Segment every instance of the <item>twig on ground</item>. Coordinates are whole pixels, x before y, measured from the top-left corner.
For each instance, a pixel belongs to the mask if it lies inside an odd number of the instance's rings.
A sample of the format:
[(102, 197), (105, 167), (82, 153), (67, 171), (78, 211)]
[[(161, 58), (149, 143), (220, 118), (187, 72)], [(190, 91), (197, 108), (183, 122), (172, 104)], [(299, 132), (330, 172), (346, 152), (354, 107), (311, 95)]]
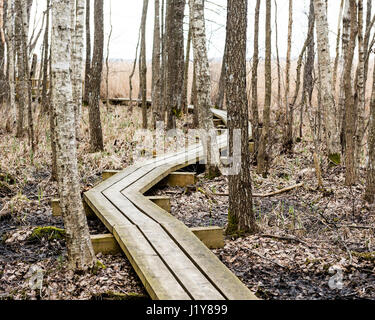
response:
[[(264, 194), (254, 194), (251, 196), (261, 198), (269, 197), (283, 193), (290, 191), (303, 186), (303, 183), (299, 183), (301, 184), (298, 184), (281, 189), (270, 193)], [(227, 193), (213, 193), (214, 196), (221, 196), (226, 197), (230, 195)]]

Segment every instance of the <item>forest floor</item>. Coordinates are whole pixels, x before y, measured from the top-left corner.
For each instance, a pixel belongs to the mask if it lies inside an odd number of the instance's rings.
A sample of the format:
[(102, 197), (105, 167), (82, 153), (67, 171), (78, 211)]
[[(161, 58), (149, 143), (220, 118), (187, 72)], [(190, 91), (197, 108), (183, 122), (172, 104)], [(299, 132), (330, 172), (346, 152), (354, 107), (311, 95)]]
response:
[[(303, 182), (302, 187), (272, 197), (254, 198), (254, 206), (257, 222), (261, 229), (259, 234), (242, 238), (226, 237), (224, 249), (212, 250), (259, 298), (283, 300), (288, 299), (375, 299), (375, 208), (362, 200), (364, 172), (361, 172), (360, 183), (352, 188), (344, 187), (344, 167), (331, 167), (323, 161), (324, 190), (317, 190), (311, 152), (312, 146), (307, 135), (295, 148), (292, 155), (280, 154), (277, 143), (272, 149), (273, 155), (268, 177), (264, 178), (252, 172), (253, 193), (264, 194)], [(0, 127), (0, 299), (112, 299), (116, 292), (126, 299), (139, 298), (147, 299), (147, 293), (124, 255), (98, 255), (98, 259), (106, 266), (93, 273), (81, 275), (68, 271), (65, 242), (63, 238), (52, 236), (32, 239), (31, 235), (35, 228), (43, 226), (63, 227), (62, 219), (52, 216), (50, 200), (57, 197), (57, 185), (50, 180), (50, 152), (47, 120), (41, 119), (38, 125), (38, 151), (32, 156), (29, 150), (26, 136), (20, 140)], [(139, 109), (131, 116), (120, 106), (111, 112), (103, 112), (102, 118), (106, 149), (103, 153), (89, 154), (87, 110), (85, 110), (82, 127), (83, 137), (79, 145), (78, 159), (83, 193), (99, 181), (103, 170), (124, 168), (132, 163), (134, 144), (132, 137), (141, 122)], [(172, 201), (172, 214), (189, 226), (226, 226), (228, 207), (228, 186), (226, 176), (209, 181), (201, 173), (197, 185), (186, 188), (168, 188), (151, 190), (153, 194), (170, 196)], [(91, 234), (107, 233), (106, 228), (96, 219), (88, 221)], [(30, 282), (40, 269), (42, 276), (42, 290), (35, 290)]]

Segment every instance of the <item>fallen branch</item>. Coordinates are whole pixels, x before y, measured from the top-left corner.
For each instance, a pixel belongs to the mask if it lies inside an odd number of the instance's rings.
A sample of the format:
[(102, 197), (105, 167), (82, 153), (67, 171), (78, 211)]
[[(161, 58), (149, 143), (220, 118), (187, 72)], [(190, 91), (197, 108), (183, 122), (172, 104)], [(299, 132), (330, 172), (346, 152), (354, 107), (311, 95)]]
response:
[[(264, 194), (254, 194), (251, 196), (261, 198), (269, 197), (283, 193), (296, 189), (303, 186), (303, 183), (299, 183), (301, 184), (298, 184), (281, 189), (270, 193)], [(214, 196), (220, 196), (227, 197), (230, 195), (226, 193), (213, 193)]]
[(304, 241), (300, 239), (295, 237), (281, 236), (274, 235), (268, 234), (261, 234), (257, 236), (268, 238), (282, 240), (288, 241), (292, 241), (303, 244), (308, 247), (311, 247), (311, 245)]

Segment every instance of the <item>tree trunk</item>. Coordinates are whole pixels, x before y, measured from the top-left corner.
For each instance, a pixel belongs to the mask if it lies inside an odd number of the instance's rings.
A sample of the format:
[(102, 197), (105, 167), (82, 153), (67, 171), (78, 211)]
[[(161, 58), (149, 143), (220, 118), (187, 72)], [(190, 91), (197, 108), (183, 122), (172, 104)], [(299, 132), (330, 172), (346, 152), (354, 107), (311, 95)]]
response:
[(266, 49), (265, 60), (265, 103), (263, 113), (263, 125), (261, 129), (261, 135), (259, 144), (257, 164), (257, 173), (266, 176), (268, 169), (269, 156), (268, 153), (268, 148), (270, 132), (270, 118), (271, 96), (272, 85), (271, 70), (271, 0), (266, 0), (266, 41), (265, 45)]
[(345, 79), (345, 139), (346, 143), (345, 158), (345, 165), (346, 169), (345, 174), (345, 184), (349, 186), (354, 184), (356, 180), (355, 151), (356, 118), (358, 110), (355, 104), (353, 95), (352, 80), (351, 74), (352, 74), (353, 59), (354, 55), (356, 39), (358, 30), (357, 25), (357, 8), (355, 0), (349, 0), (350, 4), (351, 23), (350, 28), (350, 40), (345, 57), (344, 77)]
[(16, 93), (15, 80), (15, 44), (14, 11), (14, 0), (8, 0), (7, 11), (6, 27), (7, 49), (8, 67), (9, 95), (9, 99), (10, 107), (12, 114), (13, 123), (16, 123), (17, 119)]
[[(216, 108), (221, 109), (225, 108), (224, 107), (225, 84), (226, 72), (225, 65), (226, 67), (227, 47), (227, 42), (226, 40), (224, 51), (220, 76), (219, 82), (218, 91), (216, 102), (215, 104)], [(257, 0), (259, 1), (261, 0)]]
[(349, 43), (350, 33), (350, 9), (349, 0), (345, 0), (344, 14), (343, 19), (342, 44), (342, 50), (340, 62), (341, 76), (340, 80), (339, 101), (338, 108), (339, 126), (341, 141), (341, 143), (343, 154), (345, 149), (345, 79), (344, 75), (345, 61), (345, 57), (347, 53)]
[(141, 25), (141, 46), (139, 63), (140, 73), (140, 93), (142, 101), (142, 125), (143, 129), (147, 129), (148, 124), (147, 113), (147, 75), (146, 52), (146, 25), (148, 6), (148, 0), (143, 0), (143, 7)]
[(363, 26), (363, 0), (358, 0), (358, 21), (357, 25), (358, 43), (358, 63), (355, 80), (356, 92), (354, 99), (354, 104), (356, 108), (356, 115), (358, 119), (356, 123), (356, 127), (355, 156), (355, 166), (359, 168), (360, 166), (363, 147), (362, 145), (365, 128), (365, 56)]
[(259, 122), (258, 99), (258, 76), (259, 54), (259, 27), (260, 5), (260, 0), (257, 0), (255, 9), (254, 28), (254, 47), (253, 60), (252, 71), (251, 86), (252, 92), (251, 99), (252, 121), (252, 126), (253, 138), (255, 146), (255, 151), (257, 151), (259, 146), (258, 147), (259, 141)]
[(80, 127), (82, 108), (82, 100), (83, 88), (82, 84), (83, 80), (84, 62), (83, 64), (84, 42), (84, 34), (85, 12), (85, 0), (72, 0), (76, 2), (75, 15), (73, 20), (75, 23), (75, 28), (74, 33), (72, 36), (72, 59), (71, 63), (72, 67), (72, 87), (73, 91), (74, 111), (75, 115), (76, 137), (78, 140), (80, 137)]
[[(315, 60), (315, 51), (314, 32), (312, 32), (308, 46), (307, 51), (307, 56), (305, 65), (304, 69), (303, 82), (303, 86), (302, 99), (300, 119), (300, 136), (302, 139), (303, 132), (302, 128), (303, 124), (303, 110), (305, 106), (307, 107), (311, 105), (313, 91), (314, 87), (313, 82), (313, 75)], [(313, 0), (310, 0), (310, 5), (308, 22), (309, 26), (308, 25), (309, 30), (314, 30), (315, 22), (314, 5)], [(308, 103), (305, 103), (307, 99)], [(313, 127), (310, 128), (313, 130)]]
[(227, 58), (226, 67), (227, 71), (226, 86), (226, 100), (228, 113), (229, 141), (229, 155), (233, 156), (234, 140), (234, 130), (241, 129), (241, 159), (240, 163), (235, 163), (239, 170), (238, 174), (229, 176), (229, 200), (228, 223), (227, 234), (255, 233), (259, 230), (256, 224), (255, 217), (253, 210), (252, 189), (250, 170), (250, 153), (248, 145), (249, 137), (248, 110), (246, 87), (246, 51), (247, 29), (247, 0), (228, 0), (227, 27)]
[(52, 15), (53, 26), (51, 47), (52, 51), (51, 57), (52, 61), (52, 77), (53, 89), (52, 102), (55, 118), (57, 149), (57, 156), (58, 182), (62, 215), (66, 232), (66, 242), (68, 251), (69, 265), (73, 270), (86, 270), (94, 267), (96, 260), (92, 245), (86, 218), (84, 213), (80, 191), (75, 134), (74, 106), (69, 61), (71, 57), (71, 30), (73, 29), (70, 25), (70, 0), (53, 0)]
[(320, 71), (320, 75), (322, 91), (322, 103), (325, 128), (327, 151), (329, 160), (335, 164), (340, 164), (341, 160), (340, 153), (340, 142), (338, 129), (336, 121), (335, 102), (333, 97), (332, 84), (332, 75), (330, 57), (330, 51), (328, 33), (327, 8), (324, 0), (314, 0), (315, 10), (316, 29), (318, 49), (318, 56)]
[(184, 84), (183, 89), (182, 104), (183, 102), (182, 108), (185, 114), (188, 114), (188, 108), (187, 110), (188, 104), (188, 90), (189, 76), (190, 56), (191, 48), (192, 36), (191, 19), (189, 19), (189, 26), (187, 43), (186, 50), (186, 54), (184, 72)]
[(375, 202), (374, 201), (375, 195), (375, 60), (374, 58), (373, 78), (372, 89), (372, 93), (370, 105), (370, 118), (368, 140), (368, 153), (369, 153), (367, 166), (366, 183), (365, 200), (371, 203)]
[(290, 92), (290, 76), (291, 54), (292, 37), (293, 23), (293, 0), (289, 0), (289, 12), (288, 29), (287, 48), (286, 63), (285, 100), (285, 118), (286, 120), (284, 132), (284, 141), (283, 146), (285, 151), (290, 152), (293, 150), (293, 131), (294, 113), (293, 106), (291, 105), (289, 96)]
[(95, 22), (94, 41), (94, 48), (91, 72), (89, 102), (89, 113), (90, 135), (91, 152), (98, 152), (104, 150), (103, 136), (101, 123), (100, 110), (100, 94), (103, 64), (104, 34), (103, 0), (95, 0), (95, 5), (94, 18)]
[(160, 0), (155, 0), (155, 7), (154, 30), (153, 48), (152, 71), (152, 102), (153, 110), (154, 128), (156, 128), (156, 123), (162, 121), (163, 121), (161, 104), (162, 92), (161, 93), (162, 87), (161, 60), (161, 42), (160, 19)]
[(184, 79), (184, 75), (183, 71), (184, 67), (184, 48), (183, 25), (185, 2), (185, 0), (167, 0), (167, 16), (166, 21), (167, 33), (166, 37), (167, 47), (167, 76), (166, 80), (167, 90), (166, 100), (167, 110), (167, 129), (176, 128), (176, 118), (180, 118), (182, 111), (182, 95)]
[(198, 111), (199, 124), (201, 140), (205, 149), (207, 158), (206, 171), (206, 175), (210, 178), (215, 177), (219, 175), (219, 163), (220, 159), (216, 138), (216, 130), (214, 129), (213, 118), (211, 110), (211, 86), (209, 66), (206, 43), (206, 33), (204, 13), (204, 0), (189, 0), (190, 10), (190, 15), (192, 19), (192, 40), (194, 51), (194, 60), (196, 63), (196, 79), (197, 103), (196, 107)]
[(91, 0), (86, 0), (86, 18), (85, 22), (86, 40), (86, 49), (85, 70), (84, 95), (83, 102), (87, 105), (89, 101), (90, 87), (91, 63), (91, 32), (90, 21), (91, 13), (90, 6)]
[(341, 30), (342, 19), (344, 4), (345, 0), (341, 0), (339, 15), (338, 20), (338, 24), (336, 40), (336, 54), (333, 71), (332, 87), (334, 92), (334, 98), (336, 99), (337, 76), (337, 72), (339, 63), (340, 54), (340, 50)]

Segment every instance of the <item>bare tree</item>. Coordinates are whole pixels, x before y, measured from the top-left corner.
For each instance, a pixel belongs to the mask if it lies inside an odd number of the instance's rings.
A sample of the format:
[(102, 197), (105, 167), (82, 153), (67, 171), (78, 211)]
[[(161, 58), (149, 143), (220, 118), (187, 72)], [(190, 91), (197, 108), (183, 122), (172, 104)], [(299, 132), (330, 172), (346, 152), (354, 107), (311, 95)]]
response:
[(148, 8), (148, 0), (143, 0), (143, 5), (141, 25), (141, 36), (140, 57), (139, 61), (140, 77), (140, 93), (142, 100), (142, 127), (146, 130), (148, 125), (147, 112), (147, 75), (146, 52), (146, 24)]
[(75, 270), (86, 270), (95, 267), (96, 260), (92, 245), (86, 218), (83, 208), (80, 192), (75, 133), (75, 119), (72, 86), (69, 61), (71, 57), (71, 51), (70, 0), (53, 0), (52, 13), (52, 21), (53, 27), (51, 48), (53, 93), (52, 98), (53, 111), (55, 115), (57, 150), (57, 158), (58, 182), (62, 215), (66, 232), (66, 240), (70, 267)]
[(283, 125), (285, 126), (284, 131), (284, 143), (283, 143), (285, 151), (292, 151), (293, 145), (293, 130), (294, 112), (293, 107), (290, 102), (289, 96), (290, 92), (290, 78), (291, 56), (292, 35), (293, 25), (293, 0), (289, 0), (289, 9), (288, 32), (287, 44), (286, 67), (285, 93), (284, 99), (285, 101), (285, 117), (286, 123)]
[(371, 203), (375, 202), (374, 201), (375, 195), (375, 58), (374, 61), (372, 90), (370, 106), (370, 119), (368, 139), (368, 155), (369, 153), (367, 165), (366, 183), (365, 200)]
[(271, 0), (266, 0), (266, 22), (265, 27), (266, 33), (265, 48), (266, 46), (265, 63), (265, 100), (263, 114), (263, 124), (262, 124), (260, 140), (258, 149), (257, 168), (257, 173), (264, 176), (267, 174), (269, 157), (268, 152), (268, 148), (270, 133), (270, 118), (271, 96), (271, 87), (272, 83), (271, 72)]
[(171, 129), (176, 127), (176, 118), (180, 117), (182, 112), (182, 95), (184, 79), (184, 75), (183, 71), (184, 67), (184, 47), (183, 24), (185, 4), (186, 0), (168, 0), (167, 3), (166, 30), (166, 48), (167, 52), (166, 79), (166, 100), (165, 98), (167, 117), (167, 129)]
[(91, 71), (89, 102), (89, 112), (90, 134), (90, 138), (91, 150), (94, 152), (103, 151), (104, 149), (103, 137), (100, 113), (100, 92), (102, 75), (103, 63), (104, 34), (103, 0), (95, 0), (95, 5), (94, 18), (95, 22), (94, 41), (94, 47)]
[(350, 6), (350, 39), (348, 47), (346, 51), (344, 72), (345, 86), (345, 140), (346, 144), (345, 155), (345, 165), (346, 169), (345, 178), (345, 184), (350, 185), (354, 184), (356, 180), (355, 151), (356, 118), (358, 110), (357, 106), (354, 101), (352, 82), (352, 77), (351, 77), (354, 53), (358, 29), (357, 18), (357, 8), (355, 0), (349, 0)]
[(331, 162), (338, 164), (341, 162), (340, 149), (340, 141), (336, 117), (335, 102), (333, 97), (332, 84), (332, 75), (330, 59), (330, 50), (328, 32), (327, 9), (326, 4), (324, 0), (315, 0), (314, 3), (315, 11), (316, 29), (317, 39), (318, 55), (320, 75), (320, 79), (322, 91), (322, 100), (323, 116), (325, 127), (325, 134), (328, 157)]
[(91, 12), (90, 7), (91, 9), (91, 0), (86, 0), (86, 18), (85, 22), (86, 40), (86, 49), (85, 70), (85, 75), (84, 82), (85, 84), (84, 89), (84, 93), (83, 102), (87, 105), (89, 101), (90, 85), (91, 63), (91, 29), (90, 24)]
[(259, 139), (259, 121), (258, 98), (258, 76), (259, 54), (259, 27), (260, 5), (260, 0), (257, 0), (255, 9), (254, 28), (254, 47), (253, 58), (252, 71), (251, 86), (252, 92), (251, 99), (252, 121), (252, 125), (253, 139), (255, 143), (255, 151), (259, 150), (258, 149)]
[(162, 111), (161, 104), (162, 94), (161, 89), (162, 91), (161, 54), (161, 41), (160, 18), (160, 0), (155, 0), (155, 6), (154, 29), (153, 49), (152, 68), (152, 100), (153, 112), (154, 126), (155, 128), (156, 122), (163, 121)]
[(72, 67), (72, 81), (73, 95), (75, 116), (76, 134), (76, 138), (79, 139), (80, 137), (80, 127), (82, 108), (82, 98), (83, 88), (82, 84), (84, 79), (83, 77), (84, 67), (83, 56), (84, 50), (84, 34), (85, 12), (85, 0), (73, 0), (75, 3), (75, 9), (72, 15), (72, 18), (74, 22), (74, 32), (72, 36), (72, 59), (71, 63)]
[(247, 0), (228, 0), (227, 27), (227, 38), (226, 83), (226, 100), (228, 113), (229, 141), (229, 154), (233, 156), (234, 140), (234, 130), (237, 129), (241, 130), (241, 163), (237, 164), (239, 170), (239, 174), (229, 176), (229, 200), (228, 223), (227, 234), (240, 233), (254, 233), (259, 230), (256, 224), (253, 210), (251, 177), (250, 172), (250, 153), (248, 145), (249, 137), (248, 106), (246, 88), (246, 50), (247, 28)]
[(219, 152), (216, 140), (216, 132), (214, 128), (212, 113), (210, 109), (211, 107), (211, 86), (209, 66), (206, 43), (206, 33), (204, 13), (204, 0), (189, 0), (190, 10), (190, 14), (192, 21), (192, 39), (194, 51), (194, 60), (196, 64), (196, 89), (197, 93), (196, 102), (196, 107), (198, 111), (199, 125), (201, 132), (201, 139), (207, 154), (206, 175), (209, 177), (214, 177), (219, 175)]

